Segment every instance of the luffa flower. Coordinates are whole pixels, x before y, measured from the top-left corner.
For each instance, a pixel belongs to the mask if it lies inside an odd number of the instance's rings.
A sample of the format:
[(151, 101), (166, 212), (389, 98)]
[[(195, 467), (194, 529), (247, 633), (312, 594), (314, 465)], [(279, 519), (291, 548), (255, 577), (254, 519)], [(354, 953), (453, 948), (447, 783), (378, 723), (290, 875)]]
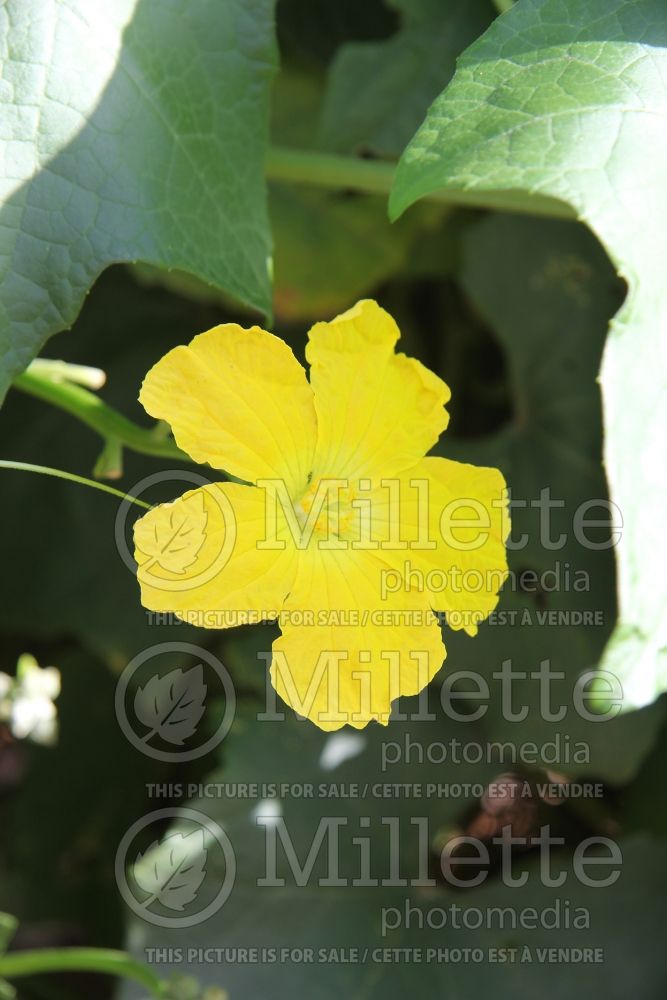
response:
[(282, 634), (273, 645), (270, 680), (283, 699), (326, 731), (348, 724), (361, 729), (371, 718), (387, 724), (393, 698), (418, 693), (440, 668), (446, 655), (435, 611), (444, 612), (450, 625), (472, 633), (493, 608), (506, 573), (505, 543), (508, 527), (505, 483), (499, 471), (425, 456), (447, 425), (448, 386), (416, 360), (394, 352), (400, 333), (393, 319), (373, 301), (365, 300), (330, 322), (317, 323), (310, 331), (306, 354), (311, 382), (285, 342), (257, 327), (219, 326), (172, 350), (149, 371), (139, 397), (148, 413), (169, 423), (179, 446), (197, 462), (206, 463), (248, 483), (212, 483), (150, 510), (134, 527), (142, 603), (151, 610), (173, 612), (184, 620), (210, 627), (224, 627), (267, 617), (278, 618)]

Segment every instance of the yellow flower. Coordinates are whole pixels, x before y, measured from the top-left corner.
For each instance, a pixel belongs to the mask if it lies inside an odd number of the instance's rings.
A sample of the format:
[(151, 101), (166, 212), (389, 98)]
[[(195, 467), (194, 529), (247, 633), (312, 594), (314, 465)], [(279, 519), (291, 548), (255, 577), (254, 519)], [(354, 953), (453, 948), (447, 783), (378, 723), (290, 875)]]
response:
[(393, 699), (418, 693), (440, 668), (446, 654), (435, 610), (446, 613), (448, 625), (475, 634), (478, 623), (492, 611), (507, 573), (505, 551), (508, 523), (505, 483), (499, 471), (425, 456), (447, 425), (448, 386), (418, 362), (394, 351), (400, 333), (393, 319), (373, 301), (365, 300), (335, 319), (312, 327), (306, 352), (311, 382), (285, 342), (257, 327), (219, 326), (170, 351), (146, 376), (139, 399), (150, 415), (170, 422), (177, 444), (197, 462), (206, 463), (254, 486), (228, 482), (210, 484), (150, 510), (135, 526), (136, 557), (143, 605), (207, 627), (224, 627), (269, 617), (278, 618), (282, 633), (273, 646), (271, 680), (281, 698), (324, 730), (388, 721)]

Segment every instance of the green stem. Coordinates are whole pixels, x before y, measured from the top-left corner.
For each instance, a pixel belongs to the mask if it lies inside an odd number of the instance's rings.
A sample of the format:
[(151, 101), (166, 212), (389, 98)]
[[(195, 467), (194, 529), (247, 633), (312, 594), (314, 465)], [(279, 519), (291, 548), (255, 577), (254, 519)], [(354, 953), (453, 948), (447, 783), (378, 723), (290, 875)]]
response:
[(515, 0), (493, 0), (495, 6), (499, 14), (503, 14), (513, 7)]
[(131, 502), (145, 509), (151, 509), (151, 505), (103, 483), (94, 481), (59, 469), (28, 463), (0, 460), (0, 468), (19, 470), (42, 474), (87, 486)]
[(342, 189), (349, 188), (369, 193), (388, 195), (392, 187), (395, 170), (394, 164), (386, 161), (365, 159), (318, 152), (316, 151), (270, 147), (265, 162), (266, 176), (272, 180), (311, 184), (315, 186)]
[(133, 451), (148, 455), (185, 461), (192, 461), (172, 440), (160, 437), (154, 429), (143, 429), (110, 407), (94, 393), (80, 386), (67, 381), (56, 381), (29, 368), (14, 379), (13, 384), (18, 389), (64, 410), (77, 418), (107, 440), (113, 440)]
[[(366, 159), (314, 151), (271, 147), (265, 161), (266, 176), (271, 180), (305, 184), (332, 189), (353, 189), (361, 192), (388, 195), (393, 185), (395, 165), (386, 161)], [(572, 219), (576, 216), (570, 206), (549, 197), (537, 194), (527, 196), (520, 192), (441, 189), (427, 196), (425, 200), (451, 205), (465, 205), (479, 208), (528, 213), (548, 217)]]
[(0, 957), (0, 978), (11, 979), (30, 975), (63, 971), (92, 971), (130, 979), (144, 986), (155, 997), (159, 998), (165, 996), (165, 987), (163, 981), (148, 967), (137, 961), (124, 952), (98, 948), (70, 948), (66, 949), (48, 949), (14, 952)]

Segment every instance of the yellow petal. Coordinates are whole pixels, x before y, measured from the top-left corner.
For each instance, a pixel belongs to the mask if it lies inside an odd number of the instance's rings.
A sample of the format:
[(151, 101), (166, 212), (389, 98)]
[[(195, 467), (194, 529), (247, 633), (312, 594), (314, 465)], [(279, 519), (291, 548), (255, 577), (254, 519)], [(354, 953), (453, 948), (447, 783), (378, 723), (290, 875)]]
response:
[(280, 478), (285, 480), (292, 496), (304, 489), (311, 469), (316, 436), (316, 421), (311, 389), (304, 370), (283, 340), (256, 327), (246, 330), (235, 324), (224, 324), (194, 338), (190, 345), (177, 347), (164, 356), (147, 374), (140, 393), (140, 401), (149, 414), (170, 424), (178, 445), (197, 462), (210, 464), (250, 483), (262, 478)]
[(370, 501), (372, 537), (380, 542), (380, 555), (393, 567), (395, 574), (389, 583), (421, 590), (432, 608), (446, 613), (448, 624), (474, 635), (480, 622), (488, 616), (498, 602), (498, 593), (507, 576), (506, 541), (510, 527), (505, 480), (499, 470), (474, 466), (435, 457), (427, 457), (402, 474), (374, 485)]
[(354, 550), (325, 550), (315, 545), (300, 553), (297, 574), (280, 619), (282, 635), (274, 644), (270, 678), (281, 699), (324, 730), (335, 730), (347, 724), (360, 729), (373, 719), (387, 725), (394, 698), (418, 693), (440, 668), (445, 656), (440, 627), (424, 596), (402, 592), (381, 600), (381, 573), (388, 568), (373, 552)]
[[(256, 487), (227, 483), (215, 483), (186, 493), (178, 500), (155, 507), (136, 522), (134, 530), (135, 549), (142, 604), (150, 610), (173, 613), (184, 620), (208, 628), (229, 627), (278, 615), (296, 572), (296, 552), (283, 519), (271, 512), (267, 520), (265, 491)], [(283, 548), (266, 548), (267, 535), (270, 542), (285, 543)]]
[(416, 360), (393, 352), (400, 333), (393, 319), (372, 300), (364, 300), (329, 323), (317, 323), (310, 329), (306, 357), (311, 366), (310, 380), (315, 394), (318, 429), (314, 476), (346, 476), (351, 479), (379, 474), (390, 475), (412, 466), (432, 447), (446, 426), (448, 417), (443, 407), (451, 395), (446, 384)]

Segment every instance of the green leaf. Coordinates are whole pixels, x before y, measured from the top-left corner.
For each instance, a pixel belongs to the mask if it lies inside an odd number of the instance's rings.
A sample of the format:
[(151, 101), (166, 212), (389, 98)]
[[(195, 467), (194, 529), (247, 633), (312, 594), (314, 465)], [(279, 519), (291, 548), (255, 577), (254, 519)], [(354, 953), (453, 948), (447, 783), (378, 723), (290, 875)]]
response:
[(38, 0), (8, 0), (0, 12), (0, 45), (4, 62), (4, 113), (0, 219), (0, 283), (0, 399), (14, 375), (23, 370), (51, 334), (72, 324), (90, 286), (104, 268), (114, 261), (140, 261), (191, 272), (259, 310), (270, 312), (269, 268), (270, 248), (263, 169), (267, 136), (268, 92), (275, 65), (272, 0), (124, 0), (92, 5), (82, 0), (56, 0), (46, 6)]
[(331, 68), (322, 119), (321, 136), (324, 146), (339, 151), (350, 151), (361, 148), (385, 155), (398, 155), (414, 132), (431, 102), (453, 75), (457, 55), (480, 34), (495, 15), (489, 0), (470, 0), (465, 4), (444, 4), (439, 0), (388, 0), (403, 14), (402, 28), (389, 39), (376, 42), (356, 42), (340, 47)]
[[(356, 300), (373, 293), (378, 286), (399, 272), (419, 274), (435, 268), (440, 275), (447, 267), (445, 255), (451, 242), (451, 215), (447, 206), (426, 206), (393, 227), (387, 218), (385, 198), (338, 190), (327, 191), (304, 185), (275, 182), (269, 184), (269, 203), (274, 245), (274, 288), (273, 305), (276, 321), (312, 321), (344, 311)], [(318, 74), (282, 65), (272, 88), (272, 140), (279, 146), (312, 149), (316, 133), (322, 87)], [(180, 271), (167, 271), (138, 264), (132, 269), (140, 281), (161, 286), (201, 302), (213, 302), (230, 309), (229, 299), (202, 281)]]
[[(430, 876), (438, 873), (438, 846), (469, 820), (476, 801), (459, 791), (488, 782), (492, 767), (440, 759), (429, 747), (450, 745), (450, 739), (473, 747), (480, 734), (476, 723), (392, 722), (387, 730), (373, 724), (362, 733), (325, 734), (290, 713), (283, 723), (238, 718), (225, 750), (225, 765), (208, 778), (205, 795), (192, 804), (224, 829), (236, 854), (236, 878), (225, 906), (196, 926), (188, 928), (157, 927), (131, 915), (128, 938), (137, 957), (146, 958), (146, 949), (182, 949), (178, 972), (194, 974), (203, 984), (223, 984), (232, 996), (268, 996), (283, 1000), (299, 995), (323, 999), (335, 996), (398, 1000), (416, 986), (420, 996), (501, 997), (559, 1000), (569, 995), (658, 996), (664, 902), (666, 845), (647, 836), (618, 839), (623, 864), (620, 876), (610, 887), (584, 886), (574, 875), (570, 846), (553, 853), (551, 871), (566, 875), (559, 889), (546, 883), (535, 854), (513, 858), (513, 876), (525, 870), (525, 883), (511, 885), (497, 874), (476, 887), (456, 891), (444, 884), (416, 887), (409, 880), (420, 878), (418, 820), (432, 850)], [(299, 886), (278, 843), (276, 871), (284, 886), (260, 884), (268, 870), (267, 831), (257, 820), (261, 815), (282, 817), (300, 866), (305, 864), (321, 823), (338, 822), (337, 845), (325, 839), (305, 883)], [(557, 968), (539, 959), (538, 948), (603, 948), (603, 962), (563, 961)], [(589, 912), (590, 927), (539, 923), (545, 909), (568, 906), (572, 915), (582, 907)], [(500, 963), (489, 961), (489, 948), (528, 948), (529, 960)], [(533, 907), (539, 916), (531, 929), (512, 925), (512, 918)], [(353, 884), (362, 875), (362, 845), (366, 847), (368, 872), (378, 885)], [(550, 835), (557, 837), (564, 807), (549, 812)], [(483, 959), (454, 959), (457, 948), (480, 948)], [(225, 962), (206, 961), (206, 948), (224, 948)], [(343, 885), (318, 884), (332, 873), (333, 863)], [(230, 960), (254, 948), (253, 960)], [(391, 821), (398, 833), (392, 845), (388, 834)], [(395, 871), (409, 884), (396, 886)], [(632, 921), (619, 920), (619, 913), (632, 913)], [(497, 907), (507, 915), (500, 926)], [(125, 987), (124, 1000), (137, 993)]]
[[(638, 771), (665, 716), (661, 702), (640, 712), (592, 721), (577, 709), (573, 697), (579, 675), (595, 668), (616, 619), (613, 548), (595, 547), (609, 543), (609, 531), (579, 527), (577, 512), (592, 503), (586, 518), (608, 519), (608, 496), (602, 464), (602, 418), (599, 388), (595, 381), (609, 318), (622, 299), (622, 288), (602, 250), (585, 228), (572, 223), (492, 214), (463, 234), (462, 284), (477, 311), (495, 333), (504, 353), (514, 404), (509, 419), (496, 433), (483, 437), (456, 439), (460, 417), (467, 417), (465, 407), (456, 410), (457, 393), (453, 391), (452, 425), (437, 447), (442, 454), (457, 460), (501, 468), (512, 491), (512, 541), (508, 553), (511, 575), (502, 591), (498, 609), (473, 640), (461, 633), (445, 632), (449, 652), (445, 670), (471, 669), (485, 677), (492, 693), (483, 723), (487, 739), (523, 747), (536, 743), (548, 763), (567, 774), (594, 775), (616, 783), (626, 782)], [(522, 676), (513, 683), (517, 706), (528, 707), (526, 719), (514, 722), (503, 706), (502, 684), (493, 675), (507, 659)], [(552, 711), (564, 709), (563, 719), (549, 720), (539, 701), (548, 687), (532, 676), (547, 659), (553, 676), (548, 685)], [(553, 507), (537, 506), (546, 487)]]
[(663, 277), (667, 249), (667, 8), (658, 0), (521, 0), (464, 55), (452, 84), (435, 103), (399, 165), (390, 208), (395, 216), (420, 197), (441, 188), (464, 191), (471, 201), (510, 200), (530, 209), (532, 197), (557, 199), (570, 205), (598, 236), (628, 287), (627, 301), (613, 321), (605, 349), (600, 377), (604, 399), (605, 460), (612, 496), (624, 519), (623, 536), (617, 550), (620, 618), (602, 665), (619, 676), (624, 686), (626, 708), (646, 705), (667, 687), (667, 537), (663, 523), (667, 500), (667, 473), (664, 460), (667, 419), (667, 341), (667, 285)]

